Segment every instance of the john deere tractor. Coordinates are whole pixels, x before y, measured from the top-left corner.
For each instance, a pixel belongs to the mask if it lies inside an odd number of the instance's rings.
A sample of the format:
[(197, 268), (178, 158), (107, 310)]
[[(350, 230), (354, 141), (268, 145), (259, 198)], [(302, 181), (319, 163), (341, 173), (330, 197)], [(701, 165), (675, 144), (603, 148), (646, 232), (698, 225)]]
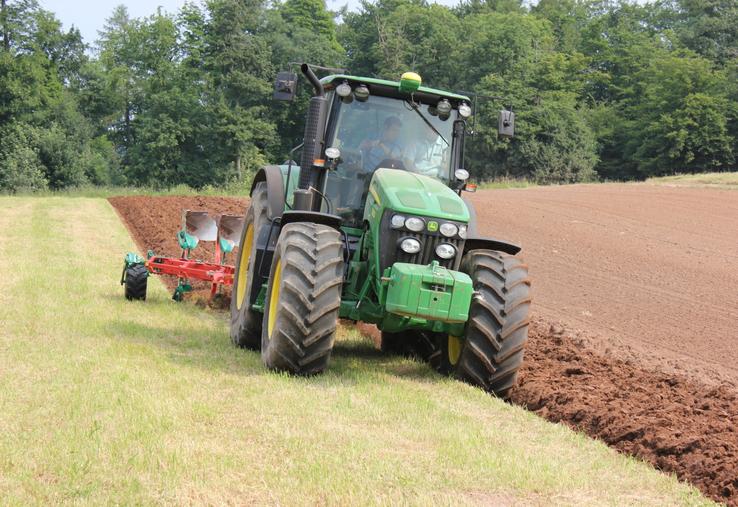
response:
[[(231, 311), (231, 339), (236, 346), (259, 350), (268, 368), (305, 375), (323, 372), (329, 364), (339, 318), (376, 324), (382, 333), (382, 349), (422, 357), (440, 372), (458, 377), (501, 397), (508, 397), (521, 365), (529, 325), (530, 285), (527, 268), (517, 257), (518, 245), (478, 235), (473, 207), (461, 194), (471, 188), (463, 164), (464, 142), (472, 101), (466, 96), (421, 86), (420, 76), (405, 72), (399, 82), (339, 74), (318, 79), (310, 65), (301, 64), (301, 71), (314, 90), (309, 102), (299, 165), (291, 161), (262, 168), (254, 179), (235, 273)], [(293, 100), (298, 74), (279, 73), (274, 97)], [(512, 113), (504, 110), (499, 121), (501, 135), (512, 135)]]

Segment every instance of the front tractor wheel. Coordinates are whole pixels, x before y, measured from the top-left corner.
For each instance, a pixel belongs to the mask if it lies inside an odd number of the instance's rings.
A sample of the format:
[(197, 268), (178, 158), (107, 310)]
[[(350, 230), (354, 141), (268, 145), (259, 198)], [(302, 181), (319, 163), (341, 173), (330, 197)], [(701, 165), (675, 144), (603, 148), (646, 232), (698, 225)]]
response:
[(247, 212), (240, 243), (239, 251), (231, 297), (231, 320), (230, 333), (233, 344), (240, 347), (258, 350), (261, 343), (261, 334), (262, 314), (252, 309), (251, 293), (253, 284), (256, 280), (256, 240), (261, 227), (268, 225), (267, 211), (268, 203), (266, 182), (259, 182), (255, 187), (251, 197), (251, 205)]
[(273, 258), (265, 304), (262, 328), (262, 357), (266, 366), (272, 369), (304, 375), (319, 373), (326, 369), (334, 343), (340, 305), (343, 274), (342, 244), (339, 232), (329, 227), (312, 223), (290, 223), (282, 229)]
[(523, 362), (524, 348), (528, 338), (529, 314), (531, 298), (527, 266), (515, 257), (493, 251), (473, 250), (462, 259), (461, 270), (472, 277), (475, 294), (471, 304), (468, 320), (463, 337), (448, 336), (439, 340), (440, 358), (439, 370), (480, 387), (504, 399), (508, 398), (517, 380), (518, 372)]

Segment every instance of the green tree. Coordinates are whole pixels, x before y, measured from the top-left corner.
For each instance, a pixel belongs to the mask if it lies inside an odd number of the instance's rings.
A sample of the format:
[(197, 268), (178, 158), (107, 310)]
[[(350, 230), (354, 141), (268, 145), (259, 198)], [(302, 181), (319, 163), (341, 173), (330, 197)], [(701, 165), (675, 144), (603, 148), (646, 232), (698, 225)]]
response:
[(627, 125), (631, 134), (624, 144), (625, 155), (637, 164), (639, 172), (645, 176), (685, 171), (695, 172), (730, 168), (734, 162), (733, 147), (736, 141), (729, 134), (730, 109), (729, 100), (724, 94), (728, 84), (724, 73), (715, 71), (710, 61), (685, 51), (653, 60), (649, 66), (638, 74), (637, 88), (633, 97), (629, 98), (627, 112), (630, 121)]
[(245, 172), (257, 168), (265, 163), (264, 150), (276, 141), (274, 124), (269, 117), (269, 106), (271, 95), (271, 83), (275, 73), (270, 58), (270, 51), (265, 38), (258, 35), (258, 30), (263, 17), (263, 5), (260, 0), (212, 0), (207, 3), (210, 19), (206, 30), (207, 48), (205, 58), (208, 75), (208, 102), (216, 132), (223, 142), (224, 158), (233, 163), (235, 174), (238, 179), (243, 179)]
[[(271, 50), (271, 63), (274, 70), (298, 69), (290, 63), (300, 63), (305, 62), (325, 67), (340, 68), (345, 64), (345, 51), (337, 41), (334, 14), (326, 10), (323, 1), (307, 0), (302, 6), (302, 0), (292, 0), (266, 12), (266, 22), (260, 33)], [(308, 101), (312, 91), (310, 86), (302, 84), (298, 88), (297, 98), (291, 103), (271, 102), (269, 109), (278, 133), (278, 145), (270, 150), (270, 155), (281, 161), (287, 157), (291, 149), (301, 143), (304, 130), (303, 122), (305, 117)]]
[(35, 128), (27, 124), (19, 123), (11, 123), (0, 126), (0, 191), (37, 190), (47, 188), (48, 183), (44, 176), (44, 167), (38, 155), (38, 150), (36, 149), (38, 132)]
[[(545, 183), (583, 181), (596, 178), (594, 167), (597, 161), (595, 136), (587, 121), (585, 107), (579, 103), (578, 98), (585, 85), (583, 74), (588, 60), (578, 53), (567, 54), (555, 52), (556, 40), (550, 22), (525, 14), (502, 14), (494, 12), (483, 12), (464, 17), (465, 44), (462, 50), (462, 60), (480, 62), (463, 73), (464, 84), (474, 91), (489, 96), (500, 96), (499, 100), (482, 100), (477, 114), (478, 136), (470, 142), (468, 167), (477, 177), (486, 178), (503, 175), (532, 178)], [(497, 111), (511, 104), (517, 112), (515, 139), (497, 139)]]

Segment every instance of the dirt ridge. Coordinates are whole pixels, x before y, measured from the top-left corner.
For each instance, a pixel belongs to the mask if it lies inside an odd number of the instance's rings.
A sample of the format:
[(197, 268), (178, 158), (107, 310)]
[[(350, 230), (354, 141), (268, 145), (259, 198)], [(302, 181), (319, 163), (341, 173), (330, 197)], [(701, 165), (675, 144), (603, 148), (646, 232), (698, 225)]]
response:
[(553, 422), (560, 422), (600, 440), (619, 451), (645, 460), (664, 472), (673, 473), (681, 480), (691, 483), (712, 499), (732, 505), (738, 505), (738, 429), (735, 424), (738, 419), (738, 392), (730, 384), (716, 385), (701, 384), (683, 375), (646, 369), (636, 362), (602, 355), (588, 347), (589, 340), (557, 323), (552, 323), (539, 317), (533, 323), (519, 384), (513, 394), (512, 401)]

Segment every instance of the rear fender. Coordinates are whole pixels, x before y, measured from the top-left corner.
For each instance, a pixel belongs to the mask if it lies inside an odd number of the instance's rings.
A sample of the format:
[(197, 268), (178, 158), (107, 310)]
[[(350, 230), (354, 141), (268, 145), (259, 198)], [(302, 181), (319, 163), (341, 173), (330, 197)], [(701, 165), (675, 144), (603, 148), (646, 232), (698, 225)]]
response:
[(282, 216), (285, 209), (285, 192), (284, 179), (279, 165), (269, 165), (260, 169), (255, 176), (251, 186), (250, 195), (252, 194), (257, 183), (266, 181), (267, 189), (268, 206), (267, 215), (270, 221)]
[(335, 229), (340, 230), (341, 222), (342, 221), (340, 217), (332, 214), (312, 211), (297, 210), (295, 211), (287, 211), (282, 214), (281, 225), (283, 227), (289, 223), (300, 222), (309, 222), (324, 225)]

